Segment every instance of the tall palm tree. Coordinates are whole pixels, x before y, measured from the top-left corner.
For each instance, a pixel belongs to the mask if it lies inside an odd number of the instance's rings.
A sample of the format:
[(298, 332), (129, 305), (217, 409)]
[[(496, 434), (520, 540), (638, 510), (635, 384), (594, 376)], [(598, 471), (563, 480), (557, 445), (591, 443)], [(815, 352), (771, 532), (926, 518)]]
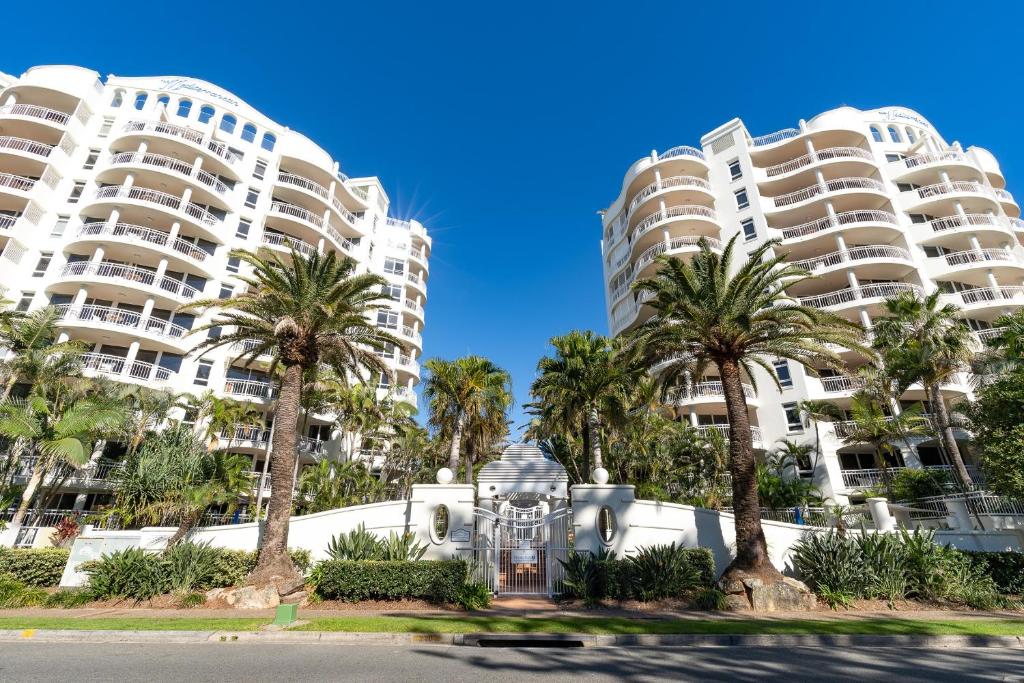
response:
[(603, 469), (602, 448), (602, 425), (613, 419), (625, 416), (630, 393), (642, 374), (641, 366), (631, 361), (619, 340), (612, 340), (589, 331), (575, 330), (565, 335), (552, 338), (550, 342), (555, 351), (555, 355), (542, 357), (537, 366), (538, 376), (531, 386), (531, 393), (540, 407), (542, 419), (561, 421), (566, 424), (583, 424), (592, 460), (592, 473)]
[(221, 327), (231, 330), (218, 338), (207, 338), (193, 351), (200, 354), (215, 348), (249, 342), (239, 359), (251, 364), (262, 354), (272, 354), (271, 377), (280, 366), (284, 368), (274, 412), (273, 457), (271, 463), (273, 486), (256, 568), (247, 580), (254, 584), (272, 584), (287, 593), (303, 581), (286, 550), (297, 454), (297, 436), (304, 372), (325, 363), (340, 376), (365, 381), (371, 375), (374, 381), (388, 369), (376, 354), (388, 344), (403, 347), (402, 341), (371, 323), (371, 313), (388, 306), (380, 291), (385, 279), (375, 274), (355, 274), (355, 262), (346, 258), (339, 260), (334, 253), (303, 255), (293, 251), (286, 261), (274, 253), (230, 252), (252, 268), (252, 274), (235, 276), (245, 285), (244, 291), (230, 298), (199, 300), (185, 307), (191, 309), (219, 308), (214, 321), (198, 327), (195, 332)]
[(941, 442), (965, 488), (973, 488), (973, 481), (966, 468), (952, 428), (949, 411), (941, 392), (941, 384), (969, 369), (975, 355), (973, 338), (957, 307), (951, 304), (940, 304), (941, 291), (921, 297), (913, 293), (902, 293), (885, 301), (886, 315), (875, 320), (874, 327), (874, 345), (881, 353), (886, 370), (896, 381), (900, 393), (913, 383), (920, 382), (924, 385), (936, 420)]
[(746, 262), (734, 267), (733, 257), (737, 241), (734, 235), (720, 256), (704, 240), (691, 261), (659, 256), (660, 269), (655, 276), (633, 283), (637, 293), (651, 295), (646, 302), (657, 314), (639, 327), (634, 342), (652, 363), (665, 363), (659, 378), (668, 387), (702, 377), (708, 367), (715, 366), (721, 378), (729, 421), (729, 448), (736, 530), (736, 556), (724, 574), (727, 579), (756, 575), (778, 581), (781, 577), (770, 561), (760, 517), (751, 429), (742, 383), (744, 374), (754, 383), (753, 367), (759, 366), (778, 383), (770, 362), (778, 358), (793, 360), (809, 367), (842, 367), (841, 359), (827, 346), (833, 344), (872, 355), (863, 344), (863, 331), (859, 326), (828, 312), (803, 305), (785, 293), (785, 288), (808, 279), (811, 275), (771, 254), (778, 240), (767, 241), (752, 252)]
[(826, 400), (808, 399), (798, 402), (798, 409), (804, 417), (804, 419), (813, 423), (815, 434), (815, 458), (811, 469), (816, 470), (822, 454), (819, 423), (843, 420), (843, 412), (836, 404)]
[[(454, 474), (458, 471), (462, 441), (467, 428), (474, 420), (482, 420), (497, 413), (505, 415), (512, 402), (511, 381), (510, 374), (486, 358), (471, 355), (450, 361), (441, 359), (429, 359), (424, 365), (429, 374), (424, 385), (424, 395), (429, 402), (431, 426), (450, 437), (450, 443), (448, 467)], [(471, 476), (472, 464), (466, 463)]]
[(32, 384), (45, 378), (57, 378), (77, 375), (81, 365), (81, 357), (87, 348), (81, 340), (58, 342), (58, 321), (61, 316), (55, 307), (45, 307), (25, 316), (7, 319), (0, 322), (0, 345), (13, 353), (12, 357), (0, 362), (0, 373), (5, 379), (1, 398), (8, 398), (18, 382)]

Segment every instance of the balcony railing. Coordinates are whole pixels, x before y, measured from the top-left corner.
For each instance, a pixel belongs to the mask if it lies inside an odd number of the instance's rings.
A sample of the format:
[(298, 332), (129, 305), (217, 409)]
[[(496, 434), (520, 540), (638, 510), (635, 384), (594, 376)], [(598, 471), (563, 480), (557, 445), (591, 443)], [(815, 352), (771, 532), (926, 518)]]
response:
[(966, 158), (963, 153), (953, 150), (936, 153), (923, 153), (910, 156), (903, 159), (891, 162), (892, 166), (901, 166), (910, 169), (929, 164), (938, 162), (953, 161), (961, 161)]
[(4, 187), (19, 191), (26, 192), (31, 191), (36, 182), (34, 179), (6, 173), (0, 173), (0, 187)]
[(862, 378), (853, 376), (842, 375), (838, 376), (824, 376), (820, 378), (821, 383), (824, 391), (830, 393), (853, 391), (861, 388), (865, 386), (865, 382)]
[(409, 299), (405, 299), (403, 303), (405, 308), (410, 310), (422, 317), (423, 313), (423, 307), (417, 302)]
[(253, 380), (241, 380), (229, 379), (225, 381), (224, 389), (224, 393), (229, 395), (264, 399), (275, 398), (277, 394), (277, 388), (268, 382)]
[(940, 232), (963, 227), (980, 226), (988, 226), (1003, 227), (998, 216), (991, 214), (968, 214), (960, 215), (956, 214), (928, 221), (934, 232)]
[(1015, 260), (1014, 255), (1006, 249), (986, 248), (978, 250), (968, 250), (946, 254), (941, 256), (949, 266), (955, 266), (973, 263), (993, 261), (1011, 261)]
[(1010, 227), (1015, 230), (1024, 231), (1024, 219), (1014, 217), (1010, 217), (1009, 220)]
[(84, 322), (92, 324), (103, 324), (133, 330), (143, 331), (148, 334), (174, 339), (181, 339), (189, 334), (189, 329), (163, 319), (150, 316), (144, 317), (138, 312), (106, 306), (62, 304), (55, 306), (62, 320)]
[(263, 445), (267, 444), (269, 440), (270, 430), (266, 428), (257, 426), (238, 426), (231, 430), (225, 429), (221, 431), (220, 438), (232, 443), (237, 442), (251, 442)]
[(922, 296), (923, 292), (919, 286), (909, 283), (891, 282), (893, 283), (874, 283), (863, 285), (857, 288), (848, 288), (824, 294), (800, 298), (799, 300), (802, 305), (818, 308), (827, 308), (852, 302), (860, 299), (883, 298), (889, 298), (904, 292), (912, 292)]
[(302, 176), (283, 171), (280, 171), (278, 175), (278, 182), (284, 184), (295, 186), (308, 191), (327, 201), (329, 197), (328, 189), (322, 185)]
[(675, 218), (685, 218), (689, 217), (709, 219), (713, 221), (718, 220), (715, 211), (707, 207), (699, 205), (683, 205), (669, 207), (664, 211), (657, 211), (639, 222), (630, 235), (630, 242), (634, 241), (651, 229), (659, 222)]
[(698, 188), (710, 192), (711, 188), (710, 183), (706, 180), (702, 178), (694, 176), (672, 176), (674, 177), (665, 178), (650, 184), (639, 190), (632, 200), (629, 206), (628, 212), (632, 213), (634, 209), (646, 199), (652, 195), (662, 190), (678, 187), (689, 188)]
[(199, 262), (204, 262), (210, 257), (209, 253), (189, 241), (178, 238), (171, 239), (171, 234), (144, 226), (126, 223), (95, 222), (83, 224), (77, 233), (79, 237), (107, 236), (120, 238), (125, 241), (150, 244), (167, 247), (189, 258)]
[(989, 340), (997, 337), (1003, 333), (1007, 328), (1005, 327), (996, 327), (982, 330), (973, 330), (974, 334), (982, 344), (986, 344)]
[(317, 249), (311, 245), (301, 240), (282, 234), (264, 232), (262, 240), (263, 244), (279, 247), (286, 249), (294, 249), (295, 251), (308, 257), (318, 252)]
[(818, 269), (833, 267), (845, 262), (869, 259), (897, 259), (910, 261), (911, 257), (908, 251), (901, 248), (887, 245), (870, 245), (854, 247), (847, 250), (834, 252), (818, 257), (792, 262), (793, 265), (812, 272)]
[(70, 115), (59, 111), (40, 106), (23, 104), (14, 104), (0, 107), (0, 115), (20, 116), (40, 119), (58, 125), (66, 125), (70, 118)]
[(949, 181), (935, 184), (915, 189), (919, 198), (924, 199), (955, 193), (966, 193), (987, 194), (987, 188), (980, 183), (972, 181)]
[[(668, 397), (670, 400), (681, 401), (698, 398), (717, 397), (724, 397), (724, 389), (721, 381), (704, 381), (698, 383), (677, 388), (670, 391)], [(756, 399), (757, 395), (752, 385), (743, 383), (742, 390), (745, 398), (752, 399)]]
[(223, 160), (232, 164), (238, 161), (240, 157), (229, 149), (227, 145), (213, 140), (205, 140), (202, 133), (184, 126), (155, 121), (132, 121), (124, 126), (123, 131), (129, 133), (147, 131), (181, 138), (201, 147)]
[[(867, 468), (863, 469), (841, 469), (843, 483), (846, 488), (868, 488), (877, 486), (884, 481), (882, 468)], [(944, 472), (955, 476), (950, 465), (925, 466), (923, 470), (929, 472)], [(914, 469), (900, 466), (886, 468), (891, 478), (903, 470)], [(972, 479), (978, 480), (980, 473), (973, 466), (967, 466)]]
[(318, 228), (322, 228), (324, 223), (324, 216), (315, 214), (307, 209), (296, 205), (274, 201), (271, 206), (271, 212), (281, 214), (300, 219), (313, 225)]
[(785, 162), (765, 168), (766, 175), (770, 178), (783, 175), (804, 167), (823, 161), (839, 159), (858, 159), (873, 160), (873, 155), (867, 150), (857, 147), (833, 147), (819, 150)]
[(401, 326), (401, 332), (402, 336), (411, 340), (415, 343), (420, 346), (422, 345), (422, 335), (417, 332), (410, 326)]
[(116, 186), (109, 186), (98, 189), (95, 194), (95, 199), (128, 199), (142, 201), (155, 204), (184, 213), (192, 219), (206, 226), (215, 226), (219, 221), (215, 216), (198, 205), (188, 202), (183, 202), (181, 198), (167, 193), (140, 187)]
[[(61, 482), (73, 485), (93, 484), (106, 481), (115, 473), (123, 468), (122, 463), (101, 460), (79, 468), (75, 468), (66, 463), (61, 463), (50, 467), (45, 479), (46, 484)], [(38, 462), (38, 458), (33, 456), (19, 458), (15, 469), (11, 474), (15, 483), (27, 483)]]
[(993, 193), (995, 194), (996, 198), (1003, 202), (1016, 203), (1014, 199), (1012, 194), (1008, 191), (1004, 189), (998, 188), (992, 188)]
[[(708, 436), (712, 432), (716, 432), (728, 440), (729, 435), (730, 425), (726, 424), (715, 424), (713, 425), (697, 425), (696, 430), (703, 435)], [(761, 432), (758, 426), (751, 425), (752, 441), (756, 443), (761, 442), (762, 438)]]
[(155, 272), (137, 267), (107, 262), (98, 262), (80, 261), (67, 264), (61, 272), (61, 277), (89, 277), (110, 278), (156, 288), (167, 294), (176, 298), (188, 300), (197, 296), (201, 291), (181, 281), (165, 276), (157, 278)]
[(0, 214), (0, 230), (8, 230), (12, 228), (17, 222), (21, 215), (16, 215)]
[(862, 211), (852, 211), (839, 213), (834, 216), (828, 216), (795, 226), (781, 230), (783, 239), (792, 239), (802, 237), (833, 228), (854, 223), (882, 223), (897, 226), (898, 220), (894, 213), (876, 210), (864, 210)]
[(6, 136), (0, 136), (0, 149), (18, 151), (42, 157), (48, 157), (53, 150), (53, 146), (28, 139)]
[(144, 381), (154, 380), (159, 381), (167, 381), (172, 374), (169, 369), (146, 362), (136, 360), (130, 363), (123, 357), (99, 353), (91, 352), (83, 355), (83, 368), (99, 374), (115, 377), (124, 377)]
[(658, 161), (683, 156), (690, 156), (701, 160), (705, 160), (705, 155), (701, 150), (688, 146), (676, 146), (658, 155)]
[(801, 133), (799, 129), (792, 128), (784, 129), (768, 134), (751, 138), (750, 141), (751, 146), (756, 147), (764, 146), (772, 144), (798, 136)]
[(166, 169), (187, 177), (191, 178), (221, 194), (229, 192), (229, 187), (212, 174), (201, 169), (195, 169), (193, 165), (172, 157), (150, 153), (126, 152), (112, 155), (109, 161), (109, 165), (141, 165)]
[(659, 242), (644, 251), (630, 270), (631, 274), (625, 275), (624, 281), (613, 290), (612, 299), (617, 299), (627, 291), (635, 279), (635, 275), (644, 267), (660, 255), (664, 253), (673, 251), (687, 247), (697, 247), (702, 239), (707, 241), (708, 245), (714, 250), (721, 251), (722, 247), (720, 240), (713, 238), (694, 236), (684, 236), (671, 239), (669, 243)]
[(979, 288), (948, 293), (949, 296), (959, 298), (964, 305), (971, 305), (989, 301), (1001, 301), (1024, 298), (1024, 286), (1001, 286), (996, 288)]
[(823, 194), (848, 190), (864, 189), (879, 192), (884, 192), (884, 183), (868, 178), (850, 177), (825, 181), (825, 185), (815, 184), (787, 194), (777, 196), (773, 198), (774, 206), (778, 208), (793, 205)]

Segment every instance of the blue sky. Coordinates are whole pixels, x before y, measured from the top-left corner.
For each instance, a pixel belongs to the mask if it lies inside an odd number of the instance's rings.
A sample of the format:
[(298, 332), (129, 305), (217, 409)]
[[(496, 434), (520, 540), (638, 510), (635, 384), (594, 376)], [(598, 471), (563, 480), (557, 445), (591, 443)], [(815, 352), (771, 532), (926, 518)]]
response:
[[(334, 154), (349, 175), (379, 175), (392, 199), (392, 214), (420, 219), (434, 235), (424, 355), (449, 358), (470, 353), (486, 355), (513, 373), (517, 402), (526, 400), (535, 365), (549, 337), (580, 327), (606, 332), (597, 211), (615, 199), (625, 168), (652, 149), (698, 143), (701, 135), (737, 115), (754, 134), (768, 133), (843, 103), (863, 108), (900, 104), (920, 111), (949, 139), (986, 147), (999, 157), (1011, 191), (1024, 192), (1021, 129), (1021, 13), (1016, 3), (868, 2), (845, 3), (545, 2), (488, 3), (364, 2), (109, 2), (99, 4), (12, 3), (4, 9), (8, 25), (0, 55), (0, 71), (17, 74), (35, 64), (71, 63), (122, 76), (177, 75), (206, 79), (232, 91), (270, 117), (310, 136)], [(515, 425), (525, 421), (517, 407)]]

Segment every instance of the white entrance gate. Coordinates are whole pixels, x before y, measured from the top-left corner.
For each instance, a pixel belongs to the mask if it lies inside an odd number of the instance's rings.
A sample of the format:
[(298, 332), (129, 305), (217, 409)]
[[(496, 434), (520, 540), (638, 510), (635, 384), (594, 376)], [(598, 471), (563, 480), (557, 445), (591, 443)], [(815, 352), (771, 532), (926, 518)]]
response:
[(527, 508), (508, 506), (502, 515), (482, 509), (475, 510), (474, 573), (476, 580), (487, 585), (495, 594), (517, 594), (554, 595), (563, 591), (564, 568), (558, 559), (565, 560), (571, 549), (571, 508), (563, 507), (545, 514), (546, 506), (539, 505)]

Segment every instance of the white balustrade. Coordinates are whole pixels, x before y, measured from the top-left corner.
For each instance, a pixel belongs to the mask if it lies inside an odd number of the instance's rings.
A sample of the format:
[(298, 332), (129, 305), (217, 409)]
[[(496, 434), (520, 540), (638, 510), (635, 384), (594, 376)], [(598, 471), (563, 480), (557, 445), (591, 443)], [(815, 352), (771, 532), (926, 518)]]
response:
[(120, 222), (115, 224), (104, 222), (84, 223), (78, 231), (78, 237), (87, 237), (106, 236), (119, 238), (124, 241), (138, 243), (144, 243), (167, 247), (198, 262), (204, 262), (210, 257), (209, 253), (189, 241), (179, 238), (171, 239), (170, 234), (165, 232), (144, 226)]
[(682, 205), (669, 207), (664, 211), (658, 211), (646, 217), (637, 224), (630, 235), (630, 242), (634, 241), (654, 227), (660, 222), (676, 218), (697, 218), (717, 221), (717, 216), (713, 209), (699, 205)]
[(949, 266), (955, 266), (973, 263), (992, 261), (1011, 261), (1015, 260), (1013, 254), (1005, 249), (998, 249), (984, 248), (979, 250), (968, 250), (946, 254), (941, 256)]
[(134, 330), (143, 331), (148, 334), (174, 339), (181, 339), (189, 334), (189, 330), (184, 327), (163, 319), (151, 316), (144, 317), (138, 312), (125, 309), (87, 304), (78, 306), (71, 304), (62, 304), (55, 306), (62, 320), (84, 322), (90, 324), (102, 324)]
[(116, 199), (128, 199), (152, 203), (181, 212), (205, 226), (213, 226), (219, 222), (215, 216), (201, 207), (190, 202), (183, 202), (181, 198), (167, 193), (140, 187), (114, 186), (109, 186), (98, 189), (95, 194), (95, 200)]
[(212, 153), (219, 158), (233, 164), (241, 158), (229, 149), (227, 145), (211, 139), (205, 141), (202, 133), (184, 126), (156, 121), (133, 121), (126, 124), (123, 129), (124, 133), (151, 132), (176, 137), (186, 140)]
[(148, 166), (166, 169), (176, 173), (196, 180), (203, 185), (221, 194), (226, 194), (229, 190), (227, 185), (221, 181), (214, 175), (201, 169), (196, 170), (193, 165), (176, 158), (158, 154), (133, 152), (126, 152), (112, 155), (109, 161), (109, 165), (137, 165)]
[(262, 239), (263, 244), (271, 246), (280, 247), (284, 249), (293, 249), (299, 253), (309, 257), (316, 253), (317, 249), (311, 245), (301, 240), (279, 233), (264, 232)]
[(831, 393), (852, 391), (864, 387), (865, 383), (863, 379), (859, 377), (844, 375), (836, 376), (824, 376), (820, 378), (821, 383), (824, 391)]
[(19, 191), (26, 192), (30, 191), (34, 186), (36, 181), (34, 179), (7, 173), (0, 173), (0, 187), (4, 187)]
[(795, 226), (781, 229), (782, 235), (784, 240), (800, 238), (833, 228), (858, 223), (876, 223), (897, 226), (898, 220), (894, 213), (877, 210), (863, 210), (837, 213), (834, 217), (828, 216)]
[(13, 104), (0, 107), (0, 116), (20, 116), (40, 119), (49, 123), (53, 123), (59, 125), (66, 125), (70, 118), (69, 114), (37, 105), (17, 104)]
[(652, 195), (662, 190), (673, 188), (698, 188), (711, 193), (711, 186), (709, 182), (702, 178), (694, 176), (672, 176), (650, 184), (639, 190), (632, 200), (629, 206), (628, 212), (632, 213), (639, 204)]
[(908, 251), (902, 248), (886, 245), (855, 246), (844, 251), (837, 251), (818, 257), (792, 262), (792, 265), (812, 272), (819, 269), (833, 267), (846, 262), (870, 259), (896, 259), (910, 261), (911, 257)]
[(756, 147), (769, 145), (796, 137), (800, 134), (800, 130), (793, 128), (787, 128), (765, 135), (754, 137), (750, 139), (751, 146)]
[(167, 381), (170, 377), (171, 371), (166, 368), (142, 361), (135, 361), (128, 363), (126, 358), (103, 353), (89, 352), (82, 355), (83, 369), (96, 373), (113, 377), (134, 379), (144, 381)]
[(869, 178), (850, 177), (825, 181), (825, 185), (815, 184), (786, 194), (773, 197), (773, 201), (776, 208), (794, 205), (823, 194), (842, 191), (861, 189), (884, 192), (885, 188), (883, 183)]
[(0, 149), (19, 151), (38, 156), (44, 157), (48, 157), (53, 150), (53, 146), (28, 139), (8, 136), (0, 136)]
[(268, 382), (253, 380), (229, 379), (225, 381), (224, 390), (225, 394), (250, 398), (259, 398), (263, 399), (274, 398), (277, 396), (277, 388)]
[(817, 308), (826, 308), (846, 304), (860, 299), (883, 298), (889, 298), (905, 292), (911, 292), (923, 296), (923, 290), (918, 286), (910, 283), (893, 282), (889, 283), (873, 283), (862, 285), (857, 288), (847, 288), (833, 292), (800, 298), (801, 305)]
[(108, 262), (99, 262), (79, 261), (67, 264), (61, 272), (60, 277), (65, 278), (93, 277), (110, 278), (156, 288), (179, 299), (189, 300), (199, 295), (199, 290), (181, 281), (165, 276), (157, 278), (154, 271), (132, 266)]
[(840, 159), (856, 159), (873, 160), (872, 154), (867, 150), (857, 147), (834, 147), (817, 150), (813, 153), (804, 155), (800, 157), (765, 168), (766, 176), (770, 178), (787, 174), (791, 172), (819, 162)]

